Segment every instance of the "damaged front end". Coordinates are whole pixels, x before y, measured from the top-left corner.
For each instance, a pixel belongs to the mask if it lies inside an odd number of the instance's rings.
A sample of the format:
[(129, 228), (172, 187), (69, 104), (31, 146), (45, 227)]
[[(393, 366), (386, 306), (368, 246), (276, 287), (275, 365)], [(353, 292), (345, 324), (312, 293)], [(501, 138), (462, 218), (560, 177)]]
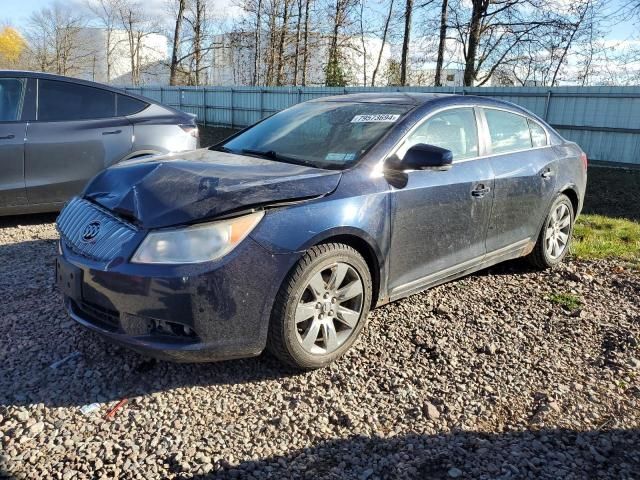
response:
[(146, 161), (134, 161), (107, 169), (90, 182), (83, 195), (87, 199), (107, 209), (145, 229), (154, 229), (192, 223), (254, 208), (283, 204), (324, 196), (335, 190), (341, 177), (341, 171), (326, 170), (204, 149), (179, 156), (155, 157)]

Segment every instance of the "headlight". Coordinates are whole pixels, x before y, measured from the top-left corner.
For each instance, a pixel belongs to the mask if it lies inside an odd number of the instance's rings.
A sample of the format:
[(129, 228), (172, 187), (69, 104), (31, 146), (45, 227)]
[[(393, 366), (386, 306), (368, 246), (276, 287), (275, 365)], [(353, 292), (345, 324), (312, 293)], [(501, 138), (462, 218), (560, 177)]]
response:
[(263, 217), (264, 212), (257, 212), (245, 216), (172, 230), (156, 231), (148, 233), (146, 237), (131, 259), (131, 263), (158, 264), (182, 264), (197, 263), (215, 260), (231, 252), (255, 227)]

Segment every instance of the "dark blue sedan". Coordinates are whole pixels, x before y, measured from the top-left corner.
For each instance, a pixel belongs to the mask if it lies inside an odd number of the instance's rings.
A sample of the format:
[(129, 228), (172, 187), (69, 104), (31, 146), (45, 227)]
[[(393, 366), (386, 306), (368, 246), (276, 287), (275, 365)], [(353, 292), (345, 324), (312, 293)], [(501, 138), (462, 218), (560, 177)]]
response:
[(555, 266), (566, 256), (575, 219), (582, 207), (586, 183), (587, 157), (576, 144), (567, 141), (535, 115), (510, 103), (468, 96), (386, 93), (346, 95), (305, 102), (276, 114), (209, 149), (126, 162), (111, 167), (93, 179), (82, 195), (69, 201), (56, 222), (61, 237), (56, 276), (70, 315), (78, 322), (112, 340), (153, 356), (180, 361), (208, 361), (258, 355), (266, 348), (286, 363), (303, 368), (321, 367), (341, 356), (356, 340), (364, 325), (369, 309), (509, 259), (524, 256), (541, 269)]

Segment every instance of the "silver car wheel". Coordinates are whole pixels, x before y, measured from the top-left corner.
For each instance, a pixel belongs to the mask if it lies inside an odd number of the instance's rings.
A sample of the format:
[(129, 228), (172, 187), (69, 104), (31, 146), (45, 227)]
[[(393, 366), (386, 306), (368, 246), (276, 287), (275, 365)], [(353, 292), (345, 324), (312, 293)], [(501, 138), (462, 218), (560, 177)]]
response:
[(324, 267), (313, 275), (305, 288), (295, 311), (295, 319), (297, 338), (303, 349), (312, 354), (329, 354), (335, 351), (350, 337), (360, 320), (363, 308), (364, 290), (363, 281), (355, 269), (347, 263), (338, 262)]
[(560, 257), (564, 252), (568, 244), (571, 227), (571, 214), (567, 205), (560, 203), (550, 216), (546, 227), (545, 236), (545, 245), (548, 256), (554, 260)]

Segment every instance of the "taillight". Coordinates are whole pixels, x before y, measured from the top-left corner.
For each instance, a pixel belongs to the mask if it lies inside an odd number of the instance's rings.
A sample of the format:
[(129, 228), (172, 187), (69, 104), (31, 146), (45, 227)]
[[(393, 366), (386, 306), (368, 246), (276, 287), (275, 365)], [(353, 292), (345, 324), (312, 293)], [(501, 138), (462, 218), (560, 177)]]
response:
[(586, 153), (582, 152), (581, 154), (581, 158), (583, 165), (583, 167), (586, 171), (587, 170), (588, 164), (588, 159)]
[(197, 125), (186, 124), (182, 124), (178, 126), (186, 133), (190, 135), (195, 138), (198, 138), (199, 134), (199, 131)]

